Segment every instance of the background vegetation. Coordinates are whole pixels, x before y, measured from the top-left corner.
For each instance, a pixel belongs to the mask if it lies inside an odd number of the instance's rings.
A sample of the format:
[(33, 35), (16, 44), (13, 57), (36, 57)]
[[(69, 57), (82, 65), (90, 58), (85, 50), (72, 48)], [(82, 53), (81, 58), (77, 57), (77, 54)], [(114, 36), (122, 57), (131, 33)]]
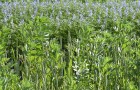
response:
[(72, 0), (71, 1), (37, 2), (39, 1), (13, 2), (0, 2), (0, 89), (3, 90), (140, 90), (140, 24), (140, 1), (126, 1), (118, 2), (113, 1), (99, 2), (86, 1), (86, 3), (80, 1)]

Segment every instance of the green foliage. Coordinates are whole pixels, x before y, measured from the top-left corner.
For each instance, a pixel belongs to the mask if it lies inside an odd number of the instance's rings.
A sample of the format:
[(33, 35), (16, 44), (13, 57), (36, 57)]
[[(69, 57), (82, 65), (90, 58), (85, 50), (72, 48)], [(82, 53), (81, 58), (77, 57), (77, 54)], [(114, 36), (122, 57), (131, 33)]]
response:
[(140, 90), (140, 75), (139, 71), (140, 65), (140, 35), (139, 26), (140, 22), (139, 18), (140, 14), (140, 6), (138, 1), (136, 2), (109, 2), (106, 0), (101, 0), (98, 3), (97, 0), (84, 0), (78, 1), (74, 0), (69, 2), (61, 0), (60, 2), (54, 2), (56, 1), (48, 2), (43, 1), (38, 2), (27, 0), (27, 2), (20, 2), (0, 3), (0, 43), (0, 90), (57, 90)]

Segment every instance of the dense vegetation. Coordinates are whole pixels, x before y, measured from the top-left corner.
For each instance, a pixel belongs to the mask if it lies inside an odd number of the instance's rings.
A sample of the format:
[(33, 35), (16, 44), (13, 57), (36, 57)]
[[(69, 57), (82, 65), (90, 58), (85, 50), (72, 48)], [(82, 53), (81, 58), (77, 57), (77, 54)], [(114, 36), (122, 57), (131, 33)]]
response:
[[(109, 0), (105, 2), (92, 2), (92, 0), (82, 2), (82, 0), (61, 1), (46, 2), (32, 1), (28, 0), (27, 2), (0, 2), (0, 90), (140, 90), (140, 24), (140, 1), (126, 2), (127, 1), (117, 2), (113, 1), (109, 3)], [(104, 1), (106, 0), (99, 0)]]

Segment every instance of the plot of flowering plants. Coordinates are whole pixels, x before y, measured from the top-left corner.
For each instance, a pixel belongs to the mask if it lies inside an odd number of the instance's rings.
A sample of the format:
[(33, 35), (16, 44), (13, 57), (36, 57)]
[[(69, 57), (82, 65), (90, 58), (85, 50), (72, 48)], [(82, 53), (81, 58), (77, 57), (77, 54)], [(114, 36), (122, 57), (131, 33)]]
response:
[(114, 0), (50, 0), (14, 0), (16, 1), (8, 0), (4, 0), (0, 2), (0, 90), (140, 90), (140, 1), (136, 0), (124, 0), (120, 1)]

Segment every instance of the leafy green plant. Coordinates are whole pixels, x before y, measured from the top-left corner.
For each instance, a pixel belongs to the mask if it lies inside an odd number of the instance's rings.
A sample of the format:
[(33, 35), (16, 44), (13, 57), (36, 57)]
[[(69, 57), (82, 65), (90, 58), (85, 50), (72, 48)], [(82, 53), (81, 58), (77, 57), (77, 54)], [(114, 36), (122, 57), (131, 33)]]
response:
[(140, 89), (139, 56), (140, 58), (139, 49), (139, 15), (139, 1), (135, 2), (113, 0), (109, 2), (108, 0), (100, 0), (100, 2), (95, 0), (83, 0), (79, 1), (75, 0), (67, 1), (68, 0), (54, 1), (35, 1), (29, 0), (22, 2), (14, 2), (10, 0), (11, 2), (0, 3), (0, 60), (0, 89), (9, 90), (21, 90), (19, 89), (27, 90), (25, 89), (32, 90), (75, 90), (98, 90), (96, 89), (105, 90), (128, 90), (126, 89), (134, 90), (138, 90)]

